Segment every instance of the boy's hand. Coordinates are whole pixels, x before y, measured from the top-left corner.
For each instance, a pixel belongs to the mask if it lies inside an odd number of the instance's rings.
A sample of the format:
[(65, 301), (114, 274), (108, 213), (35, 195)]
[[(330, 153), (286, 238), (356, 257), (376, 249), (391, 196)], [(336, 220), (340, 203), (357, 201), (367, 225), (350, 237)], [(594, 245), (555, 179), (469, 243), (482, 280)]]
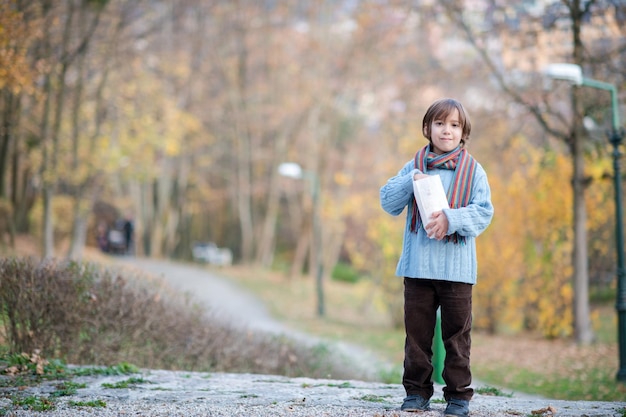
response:
[(429, 238), (433, 238), (437, 240), (442, 240), (446, 236), (448, 229), (449, 225), (447, 217), (442, 211), (437, 211), (432, 214), (430, 222), (425, 226), (425, 229)]
[(415, 180), (424, 179), (422, 178), (426, 178), (429, 176), (426, 174), (421, 173), (417, 173), (415, 174), (413, 179)]

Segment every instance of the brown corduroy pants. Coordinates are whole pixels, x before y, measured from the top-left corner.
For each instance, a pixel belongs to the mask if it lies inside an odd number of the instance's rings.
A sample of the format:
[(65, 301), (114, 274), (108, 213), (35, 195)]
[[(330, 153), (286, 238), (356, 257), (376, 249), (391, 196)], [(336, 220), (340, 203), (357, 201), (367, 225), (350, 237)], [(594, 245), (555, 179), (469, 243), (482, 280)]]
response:
[(473, 395), (473, 389), (469, 387), (471, 383), (470, 359), (472, 314), (472, 284), (426, 279), (404, 278), (404, 316), (406, 336), (405, 347), (404, 372), (402, 382), (407, 395), (417, 395), (427, 399), (431, 398), (434, 392), (432, 379), (433, 369), (432, 358), (433, 354), (432, 347), (437, 315), (437, 309), (441, 306), (441, 321), (442, 337), (446, 353), (442, 377), (446, 385), (443, 390), (445, 399), (455, 398), (469, 401)]

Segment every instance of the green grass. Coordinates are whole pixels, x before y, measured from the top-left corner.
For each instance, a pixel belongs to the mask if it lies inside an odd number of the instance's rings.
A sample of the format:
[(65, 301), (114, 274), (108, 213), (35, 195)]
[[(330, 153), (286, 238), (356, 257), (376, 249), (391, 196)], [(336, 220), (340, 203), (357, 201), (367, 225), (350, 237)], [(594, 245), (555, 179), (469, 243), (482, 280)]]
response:
[[(106, 367), (91, 367), (69, 368), (60, 360), (47, 360), (36, 354), (10, 354), (4, 346), (0, 351), (0, 370), (4, 374), (0, 381), (0, 387), (13, 389), (26, 386), (34, 386), (48, 380), (58, 380), (54, 390), (47, 396), (24, 395), (18, 390), (11, 398), (11, 406), (7, 408), (0, 408), (0, 416), (10, 416), (16, 410), (39, 411), (43, 412), (52, 410), (56, 408), (56, 403), (59, 397), (75, 395), (79, 389), (86, 388), (86, 384), (74, 382), (72, 378), (80, 376), (111, 376), (132, 374), (140, 371), (137, 367), (127, 363)], [(106, 407), (106, 403), (101, 400), (81, 402), (69, 401), (70, 405), (76, 407)], [(130, 378), (120, 383), (120, 388), (148, 382), (140, 378)]]
[(332, 272), (331, 276), (333, 280), (346, 282), (350, 283), (354, 283), (358, 282), (360, 278), (360, 274), (349, 265), (344, 263), (338, 263)]
[(381, 396), (372, 394), (366, 394), (366, 395), (356, 398), (356, 399), (369, 402), (379, 403), (383, 403), (388, 402), (391, 396), (389, 395), (385, 396)]
[(139, 377), (133, 377), (125, 380), (114, 383), (104, 383), (101, 385), (105, 388), (114, 389), (122, 389), (136, 387), (137, 385), (149, 383), (151, 382)]
[(92, 400), (90, 401), (71, 401), (70, 400), (69, 405), (75, 407), (87, 407), (98, 408), (102, 408), (106, 407), (106, 402), (102, 400)]
[(70, 396), (76, 394), (78, 389), (86, 388), (86, 383), (76, 383), (72, 381), (64, 381), (56, 386), (56, 390), (49, 395), (54, 398), (64, 396)]
[(130, 374), (139, 373), (139, 368), (136, 366), (125, 362), (119, 363), (121, 364), (105, 367), (81, 367), (73, 369), (69, 371), (73, 376), (107, 376), (126, 375)]
[(347, 388), (354, 388), (354, 386), (349, 382), (342, 382), (344, 383), (332, 384), (327, 384), (328, 387), (332, 387), (344, 389)]
[(512, 397), (514, 393), (506, 393), (499, 389), (494, 387), (484, 386), (486, 387), (480, 387), (475, 390), (475, 392), (481, 395), (501, 396), (506, 397)]
[(45, 397), (35, 396), (28, 396), (26, 397), (16, 397), (12, 398), (12, 403), (14, 407), (19, 408), (24, 410), (37, 411), (49, 411), (54, 409), (55, 405), (54, 401), (49, 399)]
[(539, 395), (549, 398), (569, 400), (610, 401), (623, 401), (626, 397), (626, 386), (622, 383), (617, 382), (614, 374), (602, 369), (589, 369), (576, 374), (571, 374), (567, 377), (543, 374), (513, 367), (484, 372), (481, 376), (482, 380), (489, 381), (499, 384), (503, 382), (502, 373), (507, 373), (507, 388), (517, 392), (522, 392)]

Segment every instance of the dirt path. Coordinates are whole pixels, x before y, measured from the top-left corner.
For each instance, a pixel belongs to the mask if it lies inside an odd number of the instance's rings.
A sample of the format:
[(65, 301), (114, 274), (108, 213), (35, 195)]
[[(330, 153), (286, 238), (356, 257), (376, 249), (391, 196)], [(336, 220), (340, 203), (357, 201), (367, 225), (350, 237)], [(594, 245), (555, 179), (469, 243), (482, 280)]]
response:
[(201, 266), (190, 265), (160, 260), (127, 257), (129, 258), (119, 258), (118, 263), (132, 266), (164, 280), (170, 287), (178, 291), (191, 294), (194, 299), (210, 308), (212, 312), (232, 324), (243, 327), (280, 334), (290, 332), (285, 326), (272, 318), (263, 304), (253, 295), (233, 282), (216, 275)]

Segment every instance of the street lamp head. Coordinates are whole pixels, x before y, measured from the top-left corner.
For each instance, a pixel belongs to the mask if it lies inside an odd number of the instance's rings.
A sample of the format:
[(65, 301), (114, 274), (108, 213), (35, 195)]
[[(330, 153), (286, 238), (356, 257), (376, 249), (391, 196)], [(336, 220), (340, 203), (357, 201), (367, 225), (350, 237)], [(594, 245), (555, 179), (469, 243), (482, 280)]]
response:
[(278, 170), (279, 174), (285, 177), (296, 179), (300, 179), (303, 178), (303, 172), (301, 167), (299, 164), (292, 162), (285, 162), (287, 163), (282, 163), (278, 166)]
[(547, 76), (553, 79), (558, 79), (568, 81), (575, 85), (583, 85), (583, 77), (582, 70), (580, 66), (575, 64), (561, 63), (554, 63), (556, 64), (551, 64), (544, 68), (543, 73)]

